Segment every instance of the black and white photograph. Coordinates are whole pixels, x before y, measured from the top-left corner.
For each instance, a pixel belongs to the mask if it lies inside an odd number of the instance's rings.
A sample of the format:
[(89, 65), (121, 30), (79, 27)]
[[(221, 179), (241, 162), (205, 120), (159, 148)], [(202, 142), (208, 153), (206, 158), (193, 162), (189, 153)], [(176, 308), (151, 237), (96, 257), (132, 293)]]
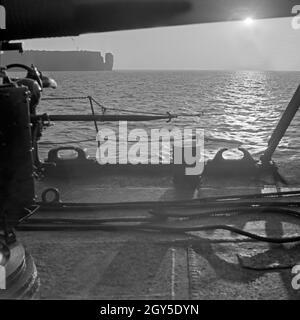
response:
[(300, 300), (300, 0), (0, 0), (0, 306), (9, 300), (35, 303), (46, 301), (93, 301), (94, 315), (85, 319), (121, 319), (154, 316), (198, 319), (202, 313), (201, 301)]

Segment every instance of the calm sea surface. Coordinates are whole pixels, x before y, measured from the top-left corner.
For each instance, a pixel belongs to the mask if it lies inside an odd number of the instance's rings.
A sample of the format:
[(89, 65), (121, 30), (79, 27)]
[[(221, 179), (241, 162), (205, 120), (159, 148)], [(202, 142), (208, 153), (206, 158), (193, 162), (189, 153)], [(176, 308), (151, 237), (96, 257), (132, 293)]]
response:
[[(204, 112), (201, 117), (181, 117), (168, 124), (164, 121), (140, 123), (131, 123), (129, 128), (144, 128), (148, 129), (165, 127), (171, 129), (175, 126), (183, 128), (201, 128), (205, 130), (205, 158), (210, 158), (222, 147), (233, 149), (241, 146), (247, 149), (257, 158), (266, 147), (268, 139), (282, 112), (292, 97), (300, 82), (300, 72), (265, 72), (247, 71), (241, 72), (207, 71), (116, 71), (114, 72), (56, 72), (44, 73), (55, 78), (59, 86), (57, 90), (46, 90), (43, 97), (74, 97), (91, 95), (98, 101), (107, 107), (127, 110), (155, 112), (164, 113), (169, 112), (178, 114)], [(95, 129), (93, 123), (57, 123), (45, 132), (42, 142), (50, 144), (40, 146), (43, 156), (46, 150), (58, 143), (76, 140), (95, 139)], [(280, 163), (300, 162), (300, 113), (298, 113), (276, 153), (275, 157)], [(67, 101), (43, 101), (39, 111), (51, 114), (75, 114), (82, 113), (87, 114), (91, 112), (88, 101), (84, 100)], [(95, 156), (96, 141), (78, 144), (85, 147), (91, 155)], [(104, 126), (115, 126), (115, 124), (105, 123), (99, 124), (100, 128)], [(109, 114), (119, 113), (116, 111), (108, 111)], [(99, 113), (101, 109), (96, 107)]]

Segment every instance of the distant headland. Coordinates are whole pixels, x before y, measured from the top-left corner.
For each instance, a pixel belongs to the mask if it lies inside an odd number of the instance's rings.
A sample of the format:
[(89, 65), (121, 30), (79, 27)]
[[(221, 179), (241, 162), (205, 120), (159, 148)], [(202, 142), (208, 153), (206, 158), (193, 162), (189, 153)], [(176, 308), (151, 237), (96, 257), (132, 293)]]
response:
[(19, 63), (29, 65), (33, 64), (38, 67), (41, 71), (113, 71), (114, 57), (112, 53), (106, 53), (104, 59), (100, 52), (82, 51), (26, 51), (22, 54), (14, 52), (5, 52), (2, 57), (2, 63), (6, 65), (14, 63)]

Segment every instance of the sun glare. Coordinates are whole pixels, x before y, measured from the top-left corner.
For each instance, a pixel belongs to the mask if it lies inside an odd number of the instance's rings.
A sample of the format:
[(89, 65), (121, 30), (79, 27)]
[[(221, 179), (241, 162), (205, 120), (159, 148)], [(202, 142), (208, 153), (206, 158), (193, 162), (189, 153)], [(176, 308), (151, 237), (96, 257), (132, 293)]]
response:
[(244, 24), (247, 26), (249, 26), (253, 25), (254, 21), (254, 19), (250, 17), (249, 17), (244, 20)]

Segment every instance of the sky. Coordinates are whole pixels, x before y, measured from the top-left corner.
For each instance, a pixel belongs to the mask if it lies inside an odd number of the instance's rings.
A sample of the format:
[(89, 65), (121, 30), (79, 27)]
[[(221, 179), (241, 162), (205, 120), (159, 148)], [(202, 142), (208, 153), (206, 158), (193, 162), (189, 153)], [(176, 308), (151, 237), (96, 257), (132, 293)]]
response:
[(112, 32), (97, 34), (82, 35), (77, 37), (30, 40), (24, 42), (24, 49), (49, 50), (85, 50), (107, 52), (112, 52), (115, 57), (115, 69), (136, 70), (155, 70), (159, 69), (168, 70), (177, 70), (181, 69), (194, 70), (277, 70), (300, 71), (300, 30), (292, 29), (292, 18), (281, 18), (283, 19), (253, 20), (251, 24), (244, 21), (216, 23), (196, 25), (146, 29), (129, 31)]

